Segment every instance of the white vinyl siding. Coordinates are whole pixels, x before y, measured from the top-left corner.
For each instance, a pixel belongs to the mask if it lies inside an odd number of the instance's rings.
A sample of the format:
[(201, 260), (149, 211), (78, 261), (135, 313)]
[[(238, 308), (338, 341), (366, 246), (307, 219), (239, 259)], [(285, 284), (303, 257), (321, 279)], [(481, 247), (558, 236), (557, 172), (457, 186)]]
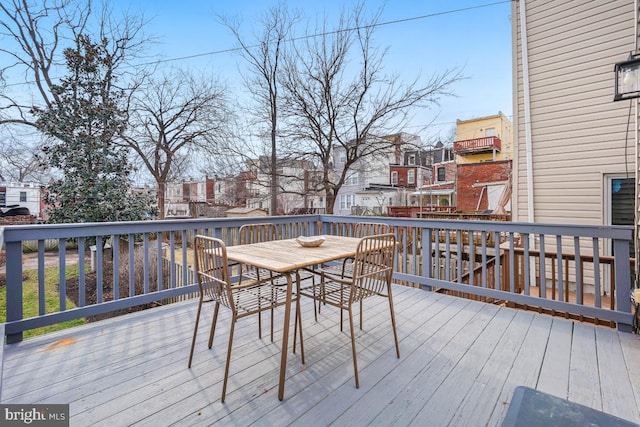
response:
[[(633, 130), (634, 118), (629, 116), (629, 102), (613, 102), (613, 64), (625, 60), (634, 47), (634, 2), (630, 0), (619, 1), (599, 0), (584, 2), (570, 2), (539, 0), (520, 0), (512, 4), (515, 25), (514, 42), (515, 67), (514, 74), (514, 168), (513, 221), (528, 221), (527, 172), (524, 106), (523, 68), (519, 8), (526, 5), (530, 94), (534, 208), (535, 222), (600, 224), (604, 222), (604, 210), (605, 190), (602, 176), (627, 170), (634, 176), (635, 137)], [(630, 126), (627, 134), (627, 122), (630, 118)]]

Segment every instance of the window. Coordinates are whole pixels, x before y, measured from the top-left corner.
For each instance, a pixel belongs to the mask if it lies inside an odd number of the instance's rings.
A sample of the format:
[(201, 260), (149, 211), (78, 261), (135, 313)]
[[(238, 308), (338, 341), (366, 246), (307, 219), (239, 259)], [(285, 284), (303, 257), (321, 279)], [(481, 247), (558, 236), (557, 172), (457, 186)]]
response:
[(415, 165), (415, 155), (409, 155), (408, 158), (408, 165)]
[(415, 170), (412, 169), (407, 171), (407, 183), (410, 184), (415, 184)]
[(340, 209), (342, 210), (351, 209), (352, 205), (354, 205), (355, 199), (355, 195), (351, 194), (346, 194), (348, 195), (341, 195), (340, 198)]
[[(612, 225), (634, 225), (634, 209), (635, 187), (635, 178), (610, 177), (609, 193), (609, 223)], [(630, 257), (634, 256), (633, 242), (630, 245)]]
[[(605, 223), (611, 225), (623, 225), (632, 226), (634, 222), (635, 179), (622, 176), (607, 176), (606, 179), (604, 199), (605, 199)], [(632, 240), (629, 246), (629, 256), (634, 258), (634, 245)], [(613, 242), (605, 250), (605, 254), (610, 255), (613, 253)], [(605, 292), (610, 292), (610, 281), (605, 279), (604, 288)], [(605, 274), (605, 278), (609, 276)]]
[(440, 181), (445, 181), (446, 177), (446, 171), (444, 167), (439, 167), (437, 170), (437, 180)]
[(485, 137), (492, 137), (496, 135), (495, 130), (495, 128), (491, 127), (493, 128), (486, 128), (485, 131)]
[(633, 178), (611, 178), (611, 199), (610, 206), (611, 214), (610, 219), (611, 225), (633, 225), (634, 217), (634, 190), (635, 183)]
[(346, 183), (348, 185), (357, 185), (358, 183), (358, 175), (357, 173), (353, 173), (353, 174), (347, 176)]
[(397, 185), (398, 183), (398, 172), (396, 171), (392, 171), (391, 174), (391, 185)]
[(342, 164), (346, 163), (346, 155), (340, 155), (339, 161), (341, 162), (339, 163), (344, 163)]
[(27, 194), (28, 193), (21, 191), (19, 195), (19, 201), (22, 202), (27, 202)]
[(5, 205), (6, 207), (6, 193), (4, 192), (0, 192), (0, 206), (4, 207)]

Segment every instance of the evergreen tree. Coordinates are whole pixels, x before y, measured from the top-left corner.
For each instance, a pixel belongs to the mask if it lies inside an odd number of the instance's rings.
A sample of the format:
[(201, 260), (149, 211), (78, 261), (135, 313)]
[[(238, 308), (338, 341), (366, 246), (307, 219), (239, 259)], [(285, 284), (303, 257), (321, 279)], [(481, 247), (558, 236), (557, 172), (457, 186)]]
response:
[(48, 208), (49, 221), (55, 223), (121, 221), (141, 219), (153, 210), (151, 197), (131, 193), (130, 173), (132, 169), (127, 157), (127, 150), (115, 144), (126, 126), (127, 114), (122, 106), (124, 99), (124, 92), (117, 88), (112, 66), (114, 59), (108, 54), (107, 39), (95, 44), (86, 34), (77, 38), (75, 48), (67, 48), (64, 52), (68, 73), (53, 90), (61, 101), (44, 110), (35, 110), (38, 128), (45, 134), (51, 137), (53, 142), (42, 149), (41, 157), (43, 165), (60, 172), (60, 177), (51, 181), (46, 189), (45, 198)]

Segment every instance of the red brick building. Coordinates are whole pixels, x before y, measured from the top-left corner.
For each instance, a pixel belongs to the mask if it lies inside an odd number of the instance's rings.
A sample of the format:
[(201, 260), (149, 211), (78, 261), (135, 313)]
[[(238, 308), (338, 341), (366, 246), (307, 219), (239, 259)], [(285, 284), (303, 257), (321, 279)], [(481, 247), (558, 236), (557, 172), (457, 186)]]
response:
[(510, 179), (510, 174), (512, 167), (512, 160), (505, 160), (503, 161), (497, 161), (477, 163), (457, 164), (457, 173), (456, 189), (457, 197), (457, 210), (465, 212), (474, 211), (482, 211), (488, 209), (490, 205), (489, 198), (492, 197), (492, 189), (499, 191)]

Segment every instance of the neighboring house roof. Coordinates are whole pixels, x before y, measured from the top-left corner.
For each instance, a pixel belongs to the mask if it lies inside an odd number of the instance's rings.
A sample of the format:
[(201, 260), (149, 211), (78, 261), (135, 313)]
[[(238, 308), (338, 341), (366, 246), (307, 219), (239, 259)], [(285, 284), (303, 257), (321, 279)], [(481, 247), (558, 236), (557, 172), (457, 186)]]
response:
[(410, 193), (413, 195), (450, 195), (454, 193), (456, 189), (450, 188), (448, 189), (424, 189)]
[(382, 192), (386, 192), (395, 193), (399, 191), (401, 189), (398, 187), (379, 187), (375, 188), (368, 188), (353, 192), (356, 194), (378, 194)]
[(227, 216), (263, 216), (267, 214), (266, 210), (258, 208), (238, 207), (227, 210)]
[(421, 189), (426, 190), (424, 189), (429, 189), (450, 188), (451, 186), (455, 186), (455, 181), (442, 181), (444, 182), (440, 182), (432, 184), (427, 184), (422, 186)]
[(263, 209), (256, 208), (242, 207), (235, 207), (237, 208), (232, 208), (227, 211), (227, 212), (234, 213), (246, 213), (254, 211), (263, 211)]

